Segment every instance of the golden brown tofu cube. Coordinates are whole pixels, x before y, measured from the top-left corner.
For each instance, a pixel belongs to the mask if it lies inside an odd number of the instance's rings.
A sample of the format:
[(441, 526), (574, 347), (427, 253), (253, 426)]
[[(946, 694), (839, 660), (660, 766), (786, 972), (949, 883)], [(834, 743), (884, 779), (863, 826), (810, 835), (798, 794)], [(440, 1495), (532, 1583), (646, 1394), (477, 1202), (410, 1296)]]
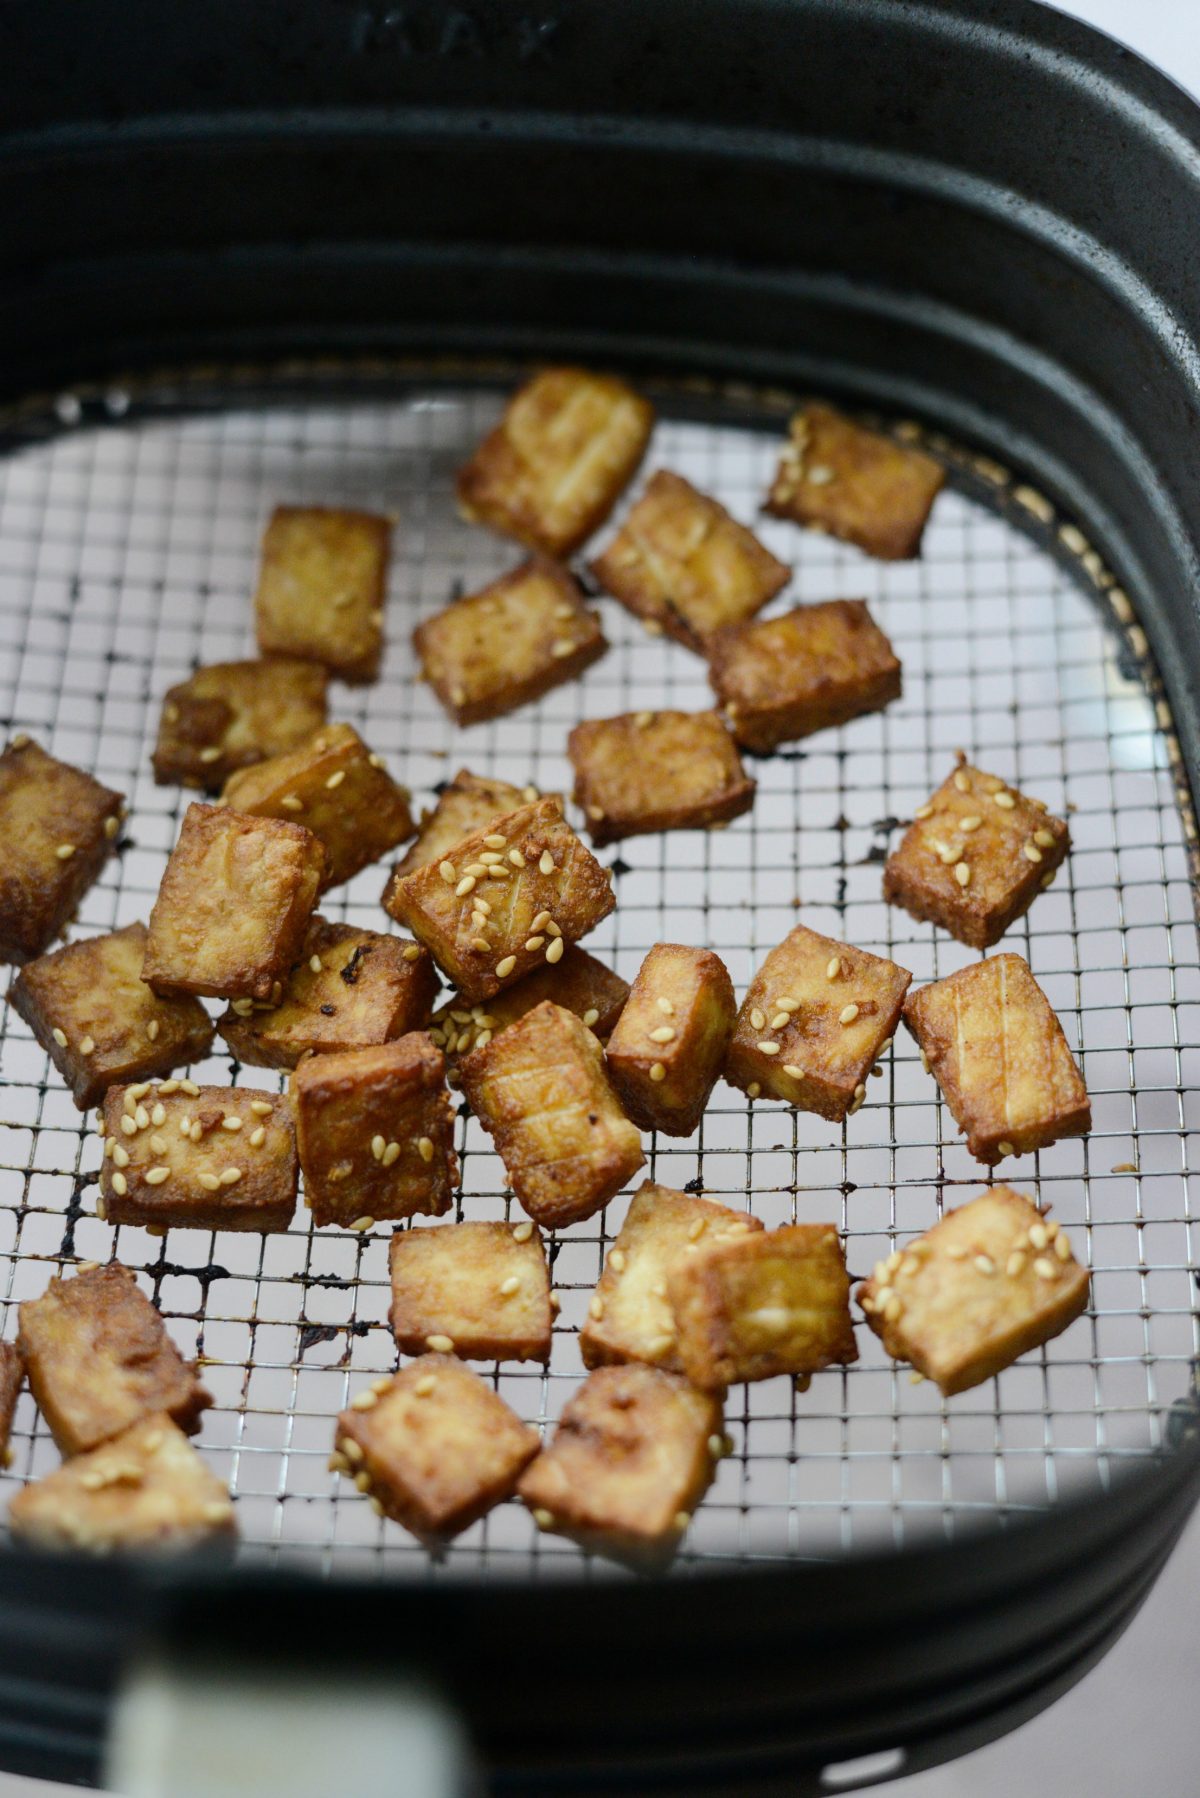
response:
[(196, 998), (160, 998), (141, 979), (148, 930), (137, 922), (109, 935), (78, 941), (27, 963), (9, 991), (8, 1001), (26, 1021), (69, 1087), (81, 1110), (100, 1102), (110, 1085), (162, 1074), (208, 1055), (214, 1027)]
[(18, 1345), (26, 1363), (31, 1391), (63, 1456), (81, 1453), (116, 1436), (150, 1413), (165, 1412), (185, 1431), (193, 1434), (211, 1399), (170, 1339), (159, 1312), (137, 1285), (133, 1273), (115, 1261), (67, 1280), (53, 1277), (42, 1297), (20, 1304)]
[(667, 1289), (672, 1269), (713, 1242), (727, 1241), (763, 1228), (754, 1216), (647, 1181), (635, 1194), (595, 1290), (579, 1340), (583, 1362), (588, 1369), (612, 1362), (639, 1361), (681, 1373), (674, 1312)]
[(652, 1367), (633, 1364), (600, 1368), (591, 1374), (565, 1406), (552, 1442), (521, 1478), (518, 1490), (540, 1529), (567, 1534), (589, 1550), (638, 1566), (654, 1566), (672, 1558), (694, 1511), (711, 1483), (723, 1445), (723, 1409), (719, 1396), (696, 1390), (682, 1378)]
[(394, 878), (402, 878), (431, 863), (440, 863), (467, 837), (488, 829), (494, 819), (537, 800), (541, 796), (535, 787), (518, 788), (504, 781), (478, 776), (463, 767), (440, 792), (435, 806), (421, 814), (417, 838), (394, 870)]
[(111, 1441), (77, 1457), (16, 1494), (9, 1508), (9, 1523), (16, 1538), (37, 1549), (102, 1553), (125, 1551), (179, 1551), (231, 1540), (236, 1534), (234, 1507), (225, 1487), (166, 1413), (145, 1417)]
[(390, 1243), (391, 1326), (402, 1354), (418, 1355), (430, 1350), (470, 1359), (546, 1361), (551, 1349), (551, 1312), (549, 1275), (542, 1237), (532, 1223), (470, 1222), (397, 1232)]
[(417, 627), (412, 640), (424, 674), (445, 710), (460, 727), (498, 717), (535, 700), (557, 686), (577, 677), (608, 649), (597, 614), (585, 605), (579, 587), (564, 567), (537, 557), (477, 592), (461, 598)]
[(567, 751), (575, 771), (574, 800), (587, 814), (589, 835), (598, 847), (630, 836), (674, 829), (698, 828), (730, 820), (751, 809), (757, 783), (746, 776), (736, 747), (717, 712), (646, 711), (602, 720), (587, 720), (572, 729)]
[(1087, 1090), (1055, 1013), (1022, 957), (1004, 953), (984, 960), (907, 996), (903, 1015), (959, 1127), (965, 1132), (970, 1153), (988, 1164), (1045, 1147), (1061, 1138), (1085, 1134), (1092, 1125)]
[(355, 1475), (357, 1484), (369, 1493), (379, 1513), (398, 1522), (431, 1546), (458, 1534), (514, 1492), (519, 1475), (538, 1451), (538, 1433), (524, 1424), (490, 1386), (454, 1356), (429, 1354), (360, 1393), (337, 1419), (334, 1467)]
[(25, 1378), (25, 1368), (23, 1358), (14, 1344), (0, 1341), (0, 1468), (8, 1467), (12, 1460), (10, 1437), (18, 1397)]
[(547, 368), (531, 378), (510, 399), (501, 420), (457, 474), (459, 509), (468, 522), (481, 523), (551, 557), (564, 558), (578, 548), (606, 519), (642, 459), (655, 420), (652, 406), (618, 379), (569, 367)]
[(642, 1129), (689, 1137), (697, 1127), (713, 1087), (723, 1067), (737, 1009), (732, 983), (722, 960), (712, 951), (671, 944), (656, 944), (646, 956), (607, 1047), (608, 1072), (629, 1118)]
[(603, 1054), (595, 1037), (573, 1014), (547, 1000), (463, 1060), (459, 1070), (463, 1088), (477, 1118), (494, 1141), (514, 1191), (529, 1216), (546, 1228), (555, 1228), (590, 1217), (614, 1196), (645, 1162), (639, 1132), (625, 1116), (606, 1075)]
[(43, 953), (67, 925), (110, 854), (124, 815), (124, 796), (101, 785), (89, 775), (50, 756), (23, 734), (15, 736), (0, 756), (0, 960), (19, 965)]
[(449, 1208), (460, 1171), (453, 1146), (454, 1117), (445, 1083), (445, 1059), (426, 1033), (417, 1031), (384, 1045), (309, 1057), (300, 1063), (291, 1078), (300, 1161), (314, 1223), (364, 1227), (363, 1220), (399, 1220), (418, 1213), (440, 1215)]
[(753, 1382), (781, 1374), (804, 1375), (857, 1360), (857, 1350), (849, 1308), (850, 1286), (843, 1249), (836, 1230), (826, 1223), (788, 1226), (762, 1234), (747, 1233), (702, 1245), (696, 1257), (681, 1257), (668, 1278), (668, 1291), (675, 1318), (678, 1355), (685, 1375), (702, 1390), (721, 1390), (736, 1382)]
[(174, 782), (216, 793), (232, 772), (299, 746), (326, 721), (327, 670), (313, 663), (282, 658), (210, 665), (199, 669), (187, 680), (169, 689), (164, 699), (153, 763), (155, 778), (159, 785)]
[(275, 1232), (287, 1229), (295, 1212), (298, 1175), (294, 1128), (287, 1098), (257, 1089), (205, 1086), (171, 1080), (160, 1084), (141, 1083), (110, 1089), (104, 1105), (105, 1153), (101, 1169), (99, 1214), (113, 1224)]
[(880, 1262), (856, 1294), (871, 1328), (893, 1358), (908, 1361), (949, 1396), (980, 1384), (1030, 1350), (1060, 1334), (1087, 1308), (1089, 1272), (1077, 1263), (1065, 1233), (1026, 1198), (1005, 1186), (997, 1186), (943, 1217), (931, 1230)]
[(318, 895), (324, 867), (324, 852), (318, 837), (300, 825), (251, 816), (195, 802), (189, 806), (151, 913), (142, 977), (158, 994), (268, 999), (298, 958)]
[(781, 616), (718, 632), (708, 644), (711, 683), (735, 738), (743, 747), (765, 753), (780, 745), (883, 708), (901, 695), (901, 666), (887, 637), (877, 628), (864, 601), (838, 600), (796, 608)]
[(894, 1034), (912, 974), (896, 964), (797, 926), (768, 956), (752, 982), (738, 1014), (726, 1063), (725, 1078), (753, 1098), (772, 1097), (836, 1122), (857, 1110), (865, 1097), (868, 1074)]
[(439, 984), (429, 952), (415, 943), (315, 916), (309, 926), (300, 960), (283, 982), (280, 1003), (238, 1000), (221, 1016), (217, 1027), (234, 1055), (245, 1064), (291, 1070), (309, 1053), (329, 1053), (381, 1044), (428, 1026)]
[(655, 472), (617, 535), (590, 567), (601, 586), (631, 611), (688, 647), (703, 653), (707, 639), (719, 628), (746, 622), (786, 585), (792, 573), (718, 503), (669, 470)]
[(936, 923), (961, 942), (982, 949), (998, 943), (1012, 923), (1028, 910), (1039, 890), (1051, 884), (1071, 845), (1067, 824), (1049, 814), (1043, 802), (1027, 798), (998, 777), (979, 770), (960, 758), (958, 767), (916, 816), (884, 867), (884, 900), (901, 907), (918, 920)]
[(392, 529), (389, 519), (360, 511), (329, 508), (280, 506), (274, 511), (264, 535), (256, 608), (258, 646), (264, 656), (284, 656), (318, 663), (349, 683), (376, 679), (382, 656), (387, 567)]
[(607, 966), (577, 946), (570, 945), (555, 965), (542, 964), (518, 983), (484, 1002), (470, 1007), (457, 994), (435, 1014), (430, 1033), (449, 1059), (456, 1059), (485, 1044), (547, 999), (580, 1018), (602, 1044), (607, 1041), (629, 995), (629, 985)]
[(789, 435), (765, 509), (772, 514), (850, 542), (883, 560), (911, 559), (919, 554), (923, 532), (935, 499), (944, 484), (945, 472), (931, 456), (858, 425), (825, 405), (809, 403), (790, 420)]
[(345, 881), (408, 838), (414, 829), (407, 790), (392, 779), (379, 755), (371, 753), (351, 725), (337, 724), (324, 727), (303, 746), (233, 775), (225, 787), (221, 802), (237, 812), (300, 823), (319, 838), (326, 852), (322, 891)]
[(385, 903), (387, 911), (429, 948), (435, 960), (470, 1005), (485, 1001), (542, 965), (557, 966), (569, 944), (584, 936), (614, 909), (615, 902), (606, 873), (562, 816), (558, 798), (547, 797), (494, 820), (491, 829), (465, 839), (450, 858), (394, 881)]

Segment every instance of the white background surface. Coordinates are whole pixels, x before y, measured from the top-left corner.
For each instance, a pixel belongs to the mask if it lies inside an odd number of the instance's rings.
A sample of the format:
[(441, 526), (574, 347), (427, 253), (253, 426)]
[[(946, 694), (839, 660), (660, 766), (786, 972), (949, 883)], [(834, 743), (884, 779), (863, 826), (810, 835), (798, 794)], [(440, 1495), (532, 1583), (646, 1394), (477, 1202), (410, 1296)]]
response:
[[(1158, 1798), (1191, 1798), (1200, 1788), (1200, 1635), (1196, 1623), (1196, 1599), (1200, 1562), (1200, 1522), (1197, 1518), (1140, 1616), (1101, 1666), (1053, 1709), (1001, 1743), (940, 1770), (887, 1787), (898, 1798), (1067, 1798), (1086, 1793), (1089, 1798), (1119, 1798), (1149, 1790)], [(1200, 0), (1075, 0), (1061, 8), (1121, 38), (1200, 95)], [(59, 1789), (0, 1775), (0, 1798), (51, 1798)]]

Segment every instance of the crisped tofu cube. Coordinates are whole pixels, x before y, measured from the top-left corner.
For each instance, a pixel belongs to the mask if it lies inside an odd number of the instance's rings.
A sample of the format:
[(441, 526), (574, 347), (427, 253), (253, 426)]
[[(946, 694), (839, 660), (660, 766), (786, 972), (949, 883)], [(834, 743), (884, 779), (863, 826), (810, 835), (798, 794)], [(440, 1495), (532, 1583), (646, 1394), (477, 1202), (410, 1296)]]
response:
[(543, 963), (519, 982), (484, 1002), (470, 1007), (457, 995), (436, 1012), (430, 1034), (452, 1061), (485, 1044), (547, 999), (580, 1018), (602, 1044), (607, 1041), (630, 992), (629, 984), (607, 966), (576, 945), (570, 945), (556, 964)]
[(978, 1159), (990, 1163), (1045, 1147), (1061, 1138), (1087, 1133), (1092, 1123), (1087, 1091), (1057, 1018), (1025, 961), (1015, 954), (1001, 954), (979, 962), (907, 996), (903, 1015), (959, 1126), (966, 1134), (968, 1151)]
[(949, 1396), (980, 1384), (1027, 1352), (1063, 1332), (1088, 1306), (1089, 1274), (1075, 1259), (1065, 1233), (1026, 1198), (1005, 1186), (997, 1186), (945, 1216), (929, 1231), (876, 1265), (871, 1278), (859, 1286), (856, 1295), (871, 1327), (892, 1357), (908, 1361)]
[(148, 932), (143, 924), (135, 923), (108, 935), (79, 941), (28, 962), (9, 991), (8, 1001), (25, 1020), (70, 1088), (77, 1106), (82, 1110), (100, 1102), (110, 1085), (162, 1074), (208, 1055), (214, 1029), (202, 1005), (192, 997), (166, 998), (158, 996), (140, 979)]
[(939, 925), (958, 940), (981, 950), (998, 943), (1012, 923), (1026, 912), (1041, 889), (1051, 884), (1071, 845), (1067, 824), (1049, 814), (1043, 802), (1027, 798), (996, 776), (982, 772), (960, 757), (956, 769), (926, 805), (920, 807), (898, 847), (890, 854), (884, 870), (883, 893), (886, 902), (904, 908), (912, 917)]
[(609, 1041), (606, 1058), (609, 1074), (629, 1118), (642, 1129), (689, 1137), (697, 1127), (713, 1087), (723, 1067), (737, 1009), (732, 983), (722, 960), (712, 951), (665, 943), (655, 945), (646, 956)]
[(619, 380), (570, 367), (548, 368), (531, 377), (510, 399), (501, 420), (459, 472), (456, 485), (462, 517), (490, 527), (552, 557), (564, 558), (578, 548), (606, 519), (642, 459), (655, 420), (651, 405)]
[(901, 667), (889, 641), (874, 622), (863, 600), (838, 600), (796, 608), (782, 616), (722, 630), (708, 644), (710, 678), (722, 710), (738, 743), (763, 754), (780, 745), (881, 709), (901, 695)]
[(324, 851), (318, 837), (302, 826), (194, 802), (189, 806), (151, 913), (142, 977), (158, 994), (268, 999), (297, 959), (318, 895), (324, 867)]
[(591, 839), (598, 847), (637, 834), (685, 828), (698, 828), (733, 819), (751, 808), (757, 783), (746, 776), (736, 747), (717, 712), (648, 711), (580, 723), (570, 732), (567, 751), (575, 771), (574, 801), (586, 812)]
[(645, 1162), (638, 1130), (624, 1115), (606, 1075), (602, 1050), (590, 1030), (573, 1014), (547, 1000), (465, 1058), (458, 1069), (466, 1096), (504, 1163), (513, 1190), (529, 1215), (544, 1227), (555, 1228), (590, 1217), (615, 1195)]
[(791, 571), (715, 500), (699, 492), (684, 478), (665, 470), (654, 474), (617, 535), (590, 567), (598, 583), (632, 612), (693, 650), (703, 652), (708, 638), (720, 627), (739, 624), (752, 617), (787, 584)]
[(336, 1052), (385, 1043), (428, 1025), (439, 984), (429, 951), (411, 942), (314, 916), (310, 923), (299, 962), (283, 982), (279, 1004), (237, 999), (218, 1021), (218, 1028), (233, 1054), (244, 1064), (291, 1070), (306, 1054)]
[(805, 1224), (703, 1242), (697, 1255), (681, 1257), (668, 1277), (668, 1293), (675, 1319), (678, 1356), (687, 1377), (702, 1390), (721, 1390), (736, 1382), (757, 1381), (781, 1374), (805, 1375), (858, 1359), (849, 1307), (850, 1287), (843, 1249), (836, 1230), (829, 1224)]
[(232, 1539), (236, 1534), (234, 1508), (227, 1490), (168, 1415), (159, 1413), (142, 1419), (113, 1440), (77, 1457), (16, 1494), (9, 1508), (9, 1520), (14, 1536), (37, 1549), (92, 1552), (185, 1550)]
[(712, 1242), (726, 1241), (763, 1228), (754, 1216), (646, 1181), (634, 1196), (596, 1288), (579, 1340), (582, 1359), (588, 1369), (612, 1362), (639, 1361), (677, 1372), (683, 1371), (677, 1348), (675, 1316), (667, 1291), (672, 1269)]
[(322, 891), (345, 881), (411, 836), (414, 828), (407, 790), (392, 779), (381, 757), (371, 752), (350, 724), (326, 725), (301, 747), (233, 775), (224, 789), (223, 803), (238, 812), (299, 823), (318, 836), (326, 851)]
[(462, 727), (500, 716), (538, 698), (555, 687), (578, 676), (608, 649), (597, 614), (585, 605), (579, 587), (565, 568), (544, 558), (534, 558), (479, 591), (457, 600), (415, 628), (412, 641), (424, 674), (445, 710)]
[(287, 1229), (295, 1212), (298, 1172), (292, 1114), (286, 1097), (257, 1089), (206, 1086), (173, 1081), (110, 1088), (104, 1104), (105, 1154), (101, 1169), (99, 1214), (113, 1224), (275, 1232)]
[(491, 829), (465, 839), (450, 858), (394, 881), (385, 903), (387, 911), (429, 948), (434, 958), (468, 1004), (483, 1002), (543, 964), (558, 965), (568, 945), (586, 934), (614, 909), (615, 902), (606, 873), (563, 818), (558, 798), (547, 797), (494, 820)]
[(463, 767), (440, 792), (435, 806), (421, 814), (418, 836), (394, 871), (395, 877), (402, 878), (431, 863), (441, 862), (464, 838), (487, 830), (493, 820), (526, 804), (535, 802), (540, 796), (536, 787), (518, 788), (504, 781), (478, 776)]
[(538, 1451), (538, 1433), (524, 1424), (490, 1386), (454, 1356), (429, 1354), (359, 1393), (337, 1420), (334, 1468), (355, 1474), (356, 1482), (369, 1493), (378, 1512), (398, 1522), (432, 1546), (459, 1533), (514, 1492), (519, 1475)]
[(280, 506), (274, 511), (264, 535), (256, 607), (258, 645), (263, 656), (282, 656), (320, 663), (348, 683), (375, 680), (382, 659), (387, 566), (392, 527), (389, 519), (360, 511), (330, 508)]
[(88, 774), (51, 757), (22, 733), (14, 737), (0, 757), (0, 960), (19, 965), (41, 954), (68, 923), (111, 852), (124, 815), (124, 796), (101, 785)]
[(193, 1434), (212, 1398), (197, 1380), (194, 1367), (183, 1360), (167, 1332), (159, 1312), (138, 1287), (132, 1272), (116, 1261), (69, 1279), (52, 1278), (43, 1296), (20, 1304), (18, 1345), (26, 1363), (30, 1389), (63, 1456), (81, 1453), (116, 1436), (150, 1413), (165, 1412), (186, 1432)]
[(724, 1444), (722, 1403), (718, 1396), (696, 1390), (682, 1378), (655, 1368), (633, 1364), (600, 1368), (591, 1374), (565, 1406), (553, 1440), (521, 1478), (518, 1490), (540, 1529), (567, 1534), (592, 1551), (638, 1566), (660, 1564), (674, 1555), (695, 1509), (711, 1483)]
[(391, 1326), (401, 1353), (419, 1355), (430, 1349), (467, 1358), (545, 1362), (551, 1352), (551, 1313), (549, 1274), (542, 1237), (531, 1223), (467, 1222), (394, 1233), (390, 1246)]
[(8, 1467), (12, 1460), (10, 1437), (18, 1397), (25, 1378), (25, 1368), (23, 1358), (14, 1344), (0, 1341), (0, 1468)]
[(810, 402), (790, 420), (789, 435), (765, 509), (772, 514), (850, 542), (876, 557), (890, 561), (917, 557), (927, 519), (946, 477), (940, 465), (927, 454), (860, 426), (825, 405)]
[(327, 670), (312, 662), (279, 659), (217, 664), (199, 668), (189, 679), (169, 689), (164, 699), (153, 763), (155, 778), (159, 785), (174, 782), (216, 793), (232, 772), (299, 746), (326, 721)]
[(833, 1121), (841, 1121), (864, 1101), (868, 1074), (894, 1034), (912, 974), (896, 964), (797, 926), (769, 955), (754, 978), (739, 1011), (726, 1061), (725, 1078), (753, 1098), (775, 1098)]
[(414, 1032), (384, 1045), (313, 1056), (301, 1061), (291, 1078), (300, 1162), (314, 1223), (364, 1227), (364, 1220), (403, 1219), (418, 1213), (441, 1215), (449, 1208), (460, 1171), (453, 1146), (453, 1113), (445, 1083), (445, 1060), (424, 1032)]

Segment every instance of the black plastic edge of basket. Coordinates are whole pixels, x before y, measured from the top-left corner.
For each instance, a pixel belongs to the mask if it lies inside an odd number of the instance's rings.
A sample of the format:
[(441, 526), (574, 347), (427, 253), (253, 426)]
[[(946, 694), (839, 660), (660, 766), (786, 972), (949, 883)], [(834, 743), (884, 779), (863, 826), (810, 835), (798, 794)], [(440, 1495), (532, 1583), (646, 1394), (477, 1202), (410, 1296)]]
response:
[[(0, 9), (0, 398), (9, 431), (56, 389), (210, 361), (250, 371), (302, 356), (572, 355), (642, 370), (828, 391), (927, 419), (1018, 469), (1080, 522), (1128, 587), (1159, 661), (1189, 778), (1200, 768), (1200, 265), (1192, 252), (1200, 186), (1200, 114), (1166, 79), (1102, 36), (1025, 0), (519, 0), (379, 6), (345, 0), (69, 0)], [(90, 1566), (0, 1554), (0, 1762), (18, 1770), (91, 1780), (120, 1659), (148, 1631), (340, 1647), (373, 1662), (390, 1653), (439, 1671), (467, 1717), (499, 1790), (798, 1791), (824, 1762), (904, 1743), (911, 1767), (984, 1740), (1071, 1684), (1125, 1624), (1177, 1537), (1200, 1485), (1200, 1452), (1190, 1442), (1098, 1497), (926, 1551), (644, 1584), (312, 1582), (290, 1569)]]

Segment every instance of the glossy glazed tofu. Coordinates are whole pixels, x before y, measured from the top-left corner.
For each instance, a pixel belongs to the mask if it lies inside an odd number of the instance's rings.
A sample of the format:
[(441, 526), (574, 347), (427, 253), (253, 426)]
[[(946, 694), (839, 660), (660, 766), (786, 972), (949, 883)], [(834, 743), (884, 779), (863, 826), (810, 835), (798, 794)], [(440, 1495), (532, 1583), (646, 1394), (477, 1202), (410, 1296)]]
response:
[(124, 816), (124, 798), (74, 767), (55, 760), (23, 734), (16, 735), (0, 756), (0, 960), (19, 965), (41, 954), (66, 927), (112, 851)]
[(204, 1009), (194, 997), (158, 997), (141, 978), (147, 938), (146, 926), (138, 922), (108, 935), (81, 940), (27, 962), (8, 993), (8, 1001), (26, 1021), (71, 1090), (77, 1106), (83, 1110), (101, 1101), (109, 1086), (170, 1073), (173, 1069), (204, 1058), (212, 1045), (213, 1027)]
[(1062, 1332), (1087, 1308), (1089, 1272), (1077, 1262), (1065, 1233), (1023, 1196), (1001, 1185), (946, 1215), (929, 1231), (876, 1265), (871, 1278), (858, 1287), (857, 1297), (869, 1324), (891, 1356), (910, 1363), (949, 1396), (977, 1385)]
[(385, 595), (392, 526), (389, 519), (365, 512), (335, 508), (282, 506), (275, 509), (264, 534), (260, 572), (255, 604), (259, 648), (264, 656), (280, 656), (317, 662), (348, 683), (375, 680), (382, 660)]
[(297, 747), (326, 722), (327, 671), (316, 663), (280, 658), (208, 665), (165, 693), (153, 761), (154, 775), (158, 784), (176, 783), (217, 793), (229, 775), (237, 770)]
[(402, 878), (429, 864), (441, 862), (466, 838), (480, 832), (486, 832), (493, 820), (526, 804), (536, 802), (541, 796), (536, 788), (530, 785), (520, 788), (503, 781), (475, 775), (463, 767), (439, 793), (435, 806), (422, 812), (416, 838), (394, 871), (394, 877)]
[(478, 1047), (482, 1048), (496, 1035), (548, 999), (578, 1017), (602, 1043), (607, 1041), (629, 995), (629, 985), (607, 966), (576, 945), (570, 945), (554, 965), (544, 963), (516, 984), (471, 1007), (457, 994), (435, 1014), (430, 1034), (449, 1059), (456, 1059)]
[(468, 1359), (546, 1361), (550, 1354), (552, 1322), (548, 1265), (541, 1234), (529, 1220), (514, 1224), (499, 1222), (464, 1222), (394, 1233), (389, 1256), (392, 1297), (390, 1323), (399, 1348), (403, 1354), (419, 1355), (431, 1350)]
[(723, 1068), (737, 1010), (733, 987), (727, 970), (715, 952), (673, 944), (656, 944), (646, 956), (609, 1041), (606, 1058), (609, 1073), (627, 1115), (643, 1130), (659, 1130), (669, 1135), (688, 1136), (697, 1128), (713, 1087)]
[(946, 479), (943, 469), (931, 456), (855, 423), (826, 405), (810, 402), (790, 419), (789, 434), (765, 508), (767, 512), (857, 545), (871, 555), (884, 560), (911, 559), (919, 554), (923, 532), (934, 502)]
[(751, 809), (757, 784), (745, 774), (736, 746), (717, 712), (644, 711), (602, 720), (587, 720), (572, 729), (567, 751), (575, 771), (574, 801), (586, 812), (588, 832), (597, 847), (638, 834), (707, 826), (728, 821)]

